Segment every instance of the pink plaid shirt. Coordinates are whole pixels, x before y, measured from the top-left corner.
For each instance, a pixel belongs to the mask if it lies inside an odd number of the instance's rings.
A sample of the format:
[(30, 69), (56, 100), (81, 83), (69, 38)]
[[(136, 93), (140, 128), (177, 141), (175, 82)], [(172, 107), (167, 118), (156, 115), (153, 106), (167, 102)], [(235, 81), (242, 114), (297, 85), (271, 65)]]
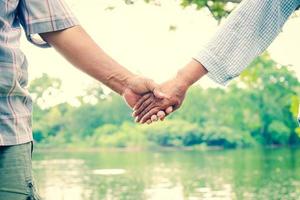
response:
[(66, 29), (78, 25), (77, 21), (65, 3), (61, 0), (1, 0), (0, 3), (0, 146), (15, 145), (25, 143), (32, 141), (32, 101), (26, 88), (28, 83), (27, 67), (27, 62), (26, 58), (20, 49), (19, 44), (21, 33), (21, 25), (22, 25), (30, 42), (41, 47), (50, 47), (47, 43), (41, 40), (35, 40), (32, 36), (36, 34)]

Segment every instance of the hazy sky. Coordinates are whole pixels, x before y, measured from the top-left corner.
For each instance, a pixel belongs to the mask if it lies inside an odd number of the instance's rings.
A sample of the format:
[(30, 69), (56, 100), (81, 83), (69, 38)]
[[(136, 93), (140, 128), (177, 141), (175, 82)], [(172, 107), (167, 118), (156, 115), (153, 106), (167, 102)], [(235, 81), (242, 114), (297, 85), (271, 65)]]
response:
[[(204, 10), (198, 11), (191, 7), (186, 9), (182, 9), (176, 0), (162, 0), (160, 6), (149, 4), (145, 4), (142, 0), (133, 5), (125, 5), (123, 0), (91, 0), (87, 1), (79, 0), (69, 0), (67, 1), (79, 20), (82, 26), (88, 31), (98, 44), (114, 58), (126, 67), (135, 72), (142, 74), (160, 82), (169, 78), (193, 56), (200, 50), (205, 41), (207, 41), (218, 28), (217, 22), (211, 17), (208, 11)], [(30, 44), (23, 38), (22, 47), (28, 58), (30, 63), (29, 72), (31, 80), (39, 76), (43, 73), (47, 73), (52, 76), (61, 78), (63, 81), (64, 98), (69, 99), (81, 93), (86, 86), (91, 83), (91, 79), (71, 66), (52, 49), (40, 49)], [(279, 36), (269, 49), (273, 58), (282, 64), (288, 64), (293, 65), (298, 77), (300, 77), (300, 56), (298, 46), (300, 46), (300, 17), (292, 17), (288, 22)], [(199, 83), (205, 87), (215, 86), (209, 79), (205, 79)], [(176, 27), (176, 31), (170, 31), (170, 26)]]

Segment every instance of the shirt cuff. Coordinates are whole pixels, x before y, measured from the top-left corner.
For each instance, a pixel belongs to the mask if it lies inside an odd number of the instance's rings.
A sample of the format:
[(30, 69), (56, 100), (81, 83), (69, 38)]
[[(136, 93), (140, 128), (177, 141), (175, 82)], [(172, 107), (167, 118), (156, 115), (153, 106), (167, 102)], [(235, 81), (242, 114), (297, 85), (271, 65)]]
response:
[(211, 79), (217, 83), (221, 85), (226, 86), (230, 80), (234, 78), (234, 77), (229, 75), (227, 71), (226, 62), (227, 61), (222, 61), (221, 59), (216, 57), (215, 55), (208, 52), (207, 50), (203, 49), (199, 54), (193, 57), (193, 58), (199, 62), (206, 68), (208, 72), (207, 76)]
[(73, 27), (79, 24), (78, 20), (74, 17), (70, 17), (70, 18), (51, 20), (44, 21), (40, 22), (37, 22), (30, 24), (27, 26), (25, 31), (27, 36), (27, 40), (35, 45), (39, 47), (46, 48), (51, 47), (50, 44), (49, 44), (36, 34), (52, 32), (67, 29)]

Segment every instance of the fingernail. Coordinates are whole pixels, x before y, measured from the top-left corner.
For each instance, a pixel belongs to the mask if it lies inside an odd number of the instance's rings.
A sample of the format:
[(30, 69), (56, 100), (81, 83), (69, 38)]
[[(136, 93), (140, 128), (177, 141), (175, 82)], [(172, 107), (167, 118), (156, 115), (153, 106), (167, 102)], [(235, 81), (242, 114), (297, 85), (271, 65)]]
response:
[(157, 91), (158, 95), (165, 96), (165, 94), (159, 91), (158, 92)]
[(171, 98), (170, 95), (163, 93), (162, 94), (163, 97), (168, 99)]
[(135, 117), (136, 116), (136, 112), (133, 112), (132, 115), (132, 117)]
[(158, 92), (159, 95), (163, 97), (167, 97), (167, 95), (161, 92)]

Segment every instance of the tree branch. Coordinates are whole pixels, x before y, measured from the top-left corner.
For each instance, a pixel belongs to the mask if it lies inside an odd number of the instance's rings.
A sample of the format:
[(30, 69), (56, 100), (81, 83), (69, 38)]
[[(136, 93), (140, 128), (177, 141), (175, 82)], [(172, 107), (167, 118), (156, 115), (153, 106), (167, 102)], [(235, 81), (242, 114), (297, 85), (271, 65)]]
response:
[(227, 3), (231, 2), (232, 3), (239, 3), (243, 0), (219, 0), (219, 1)]

